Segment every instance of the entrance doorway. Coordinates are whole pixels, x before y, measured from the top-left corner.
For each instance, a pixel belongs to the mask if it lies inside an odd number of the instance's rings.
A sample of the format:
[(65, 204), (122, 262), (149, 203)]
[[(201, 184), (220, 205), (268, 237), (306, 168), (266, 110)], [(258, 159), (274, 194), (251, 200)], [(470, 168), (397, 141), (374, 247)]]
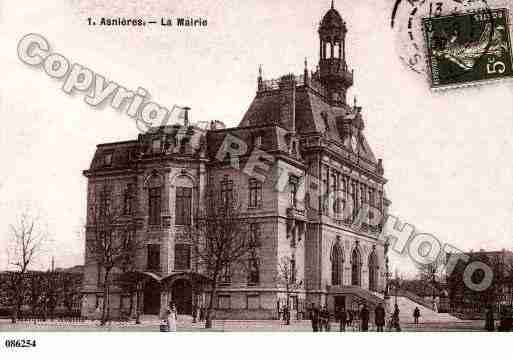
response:
[(343, 308), (344, 310), (346, 306), (345, 301), (345, 296), (335, 296), (334, 299), (334, 309), (336, 316)]
[(145, 283), (143, 295), (144, 295), (143, 306), (143, 313), (146, 314), (158, 315), (160, 311), (160, 305), (161, 289), (159, 283), (153, 280), (151, 280)]
[(189, 280), (183, 279), (177, 279), (173, 284), (171, 290), (171, 297), (176, 306), (178, 314), (192, 314), (192, 286)]

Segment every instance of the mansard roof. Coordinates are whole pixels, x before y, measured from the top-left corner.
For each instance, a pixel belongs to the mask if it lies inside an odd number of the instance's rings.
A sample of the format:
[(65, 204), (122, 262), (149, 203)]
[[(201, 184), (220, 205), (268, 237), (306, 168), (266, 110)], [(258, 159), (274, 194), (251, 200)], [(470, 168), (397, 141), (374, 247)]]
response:
[[(270, 123), (266, 123), (258, 125), (252, 125), (245, 127), (242, 126), (220, 130), (207, 131), (207, 156), (212, 159), (215, 158), (227, 135), (233, 136), (235, 139), (229, 139), (230, 143), (238, 144), (240, 142), (242, 146), (246, 146), (246, 150), (241, 156), (250, 155), (253, 148), (257, 147), (261, 150), (267, 153), (282, 154), (289, 156), (292, 158), (299, 159), (299, 154), (294, 154), (291, 148), (291, 137), (288, 130), (276, 124)], [(239, 150), (243, 152), (244, 148)]]
[[(289, 120), (287, 118), (292, 111), (295, 115), (295, 131), (302, 138), (312, 135), (320, 135), (329, 142), (334, 144), (329, 148), (347, 158), (346, 152), (351, 151), (351, 134), (355, 133), (358, 138), (357, 155), (377, 166), (378, 162), (362, 131), (364, 126), (360, 108), (355, 106), (334, 106), (328, 103), (324, 97), (308, 86), (300, 85), (296, 87), (295, 96), (283, 96), (283, 92), (277, 88), (267, 91), (259, 91), (241, 121), (238, 127), (258, 126), (274, 124), (291, 131)], [(350, 130), (354, 128), (354, 133)]]

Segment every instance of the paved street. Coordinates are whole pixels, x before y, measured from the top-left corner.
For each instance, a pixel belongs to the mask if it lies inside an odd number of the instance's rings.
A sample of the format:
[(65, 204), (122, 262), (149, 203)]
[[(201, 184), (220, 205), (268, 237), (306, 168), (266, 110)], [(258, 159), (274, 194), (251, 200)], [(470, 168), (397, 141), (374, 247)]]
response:
[[(0, 332), (13, 331), (132, 331), (159, 332), (159, 321), (155, 318), (144, 318), (141, 324), (112, 322), (102, 328), (97, 321), (69, 322), (54, 321), (38, 322), (22, 322), (15, 324), (11, 324), (9, 319), (0, 319)], [(188, 317), (178, 319), (178, 332), (195, 332), (208, 331), (221, 332), (226, 331), (233, 332), (237, 331), (246, 332), (267, 332), (271, 331), (276, 332), (311, 332), (311, 325), (310, 321), (292, 321), (290, 325), (284, 325), (283, 322), (274, 320), (245, 321), (237, 320), (220, 320), (214, 322), (214, 328), (210, 329), (204, 329), (204, 323), (193, 323)], [(452, 323), (445, 322), (441, 323), (422, 323), (417, 327), (412, 323), (401, 323), (402, 331), (478, 331), (483, 330), (484, 325), (482, 321), (460, 321)], [(338, 323), (332, 323), (332, 332), (338, 332)], [(357, 328), (349, 328), (346, 332), (358, 332)], [(371, 331), (376, 330), (371, 326)]]

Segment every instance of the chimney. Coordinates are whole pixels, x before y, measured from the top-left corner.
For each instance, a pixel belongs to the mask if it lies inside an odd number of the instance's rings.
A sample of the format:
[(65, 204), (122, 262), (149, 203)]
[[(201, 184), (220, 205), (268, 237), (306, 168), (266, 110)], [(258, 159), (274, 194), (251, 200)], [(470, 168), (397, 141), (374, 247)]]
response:
[(183, 110), (185, 111), (184, 116), (184, 126), (186, 129), (189, 125), (189, 116), (188, 118), (189, 110), (192, 108), (188, 107), (184, 107)]

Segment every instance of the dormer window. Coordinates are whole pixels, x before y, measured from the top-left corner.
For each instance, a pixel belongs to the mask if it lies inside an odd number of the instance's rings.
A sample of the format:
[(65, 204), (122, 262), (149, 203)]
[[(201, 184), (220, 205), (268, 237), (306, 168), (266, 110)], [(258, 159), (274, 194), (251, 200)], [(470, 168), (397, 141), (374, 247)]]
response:
[(254, 139), (254, 146), (257, 147), (261, 147), (262, 143), (262, 137), (260, 135), (256, 135)]
[(106, 153), (103, 158), (103, 162), (104, 166), (111, 166), (112, 164), (112, 156), (113, 156), (112, 152), (108, 152), (110, 153)]

